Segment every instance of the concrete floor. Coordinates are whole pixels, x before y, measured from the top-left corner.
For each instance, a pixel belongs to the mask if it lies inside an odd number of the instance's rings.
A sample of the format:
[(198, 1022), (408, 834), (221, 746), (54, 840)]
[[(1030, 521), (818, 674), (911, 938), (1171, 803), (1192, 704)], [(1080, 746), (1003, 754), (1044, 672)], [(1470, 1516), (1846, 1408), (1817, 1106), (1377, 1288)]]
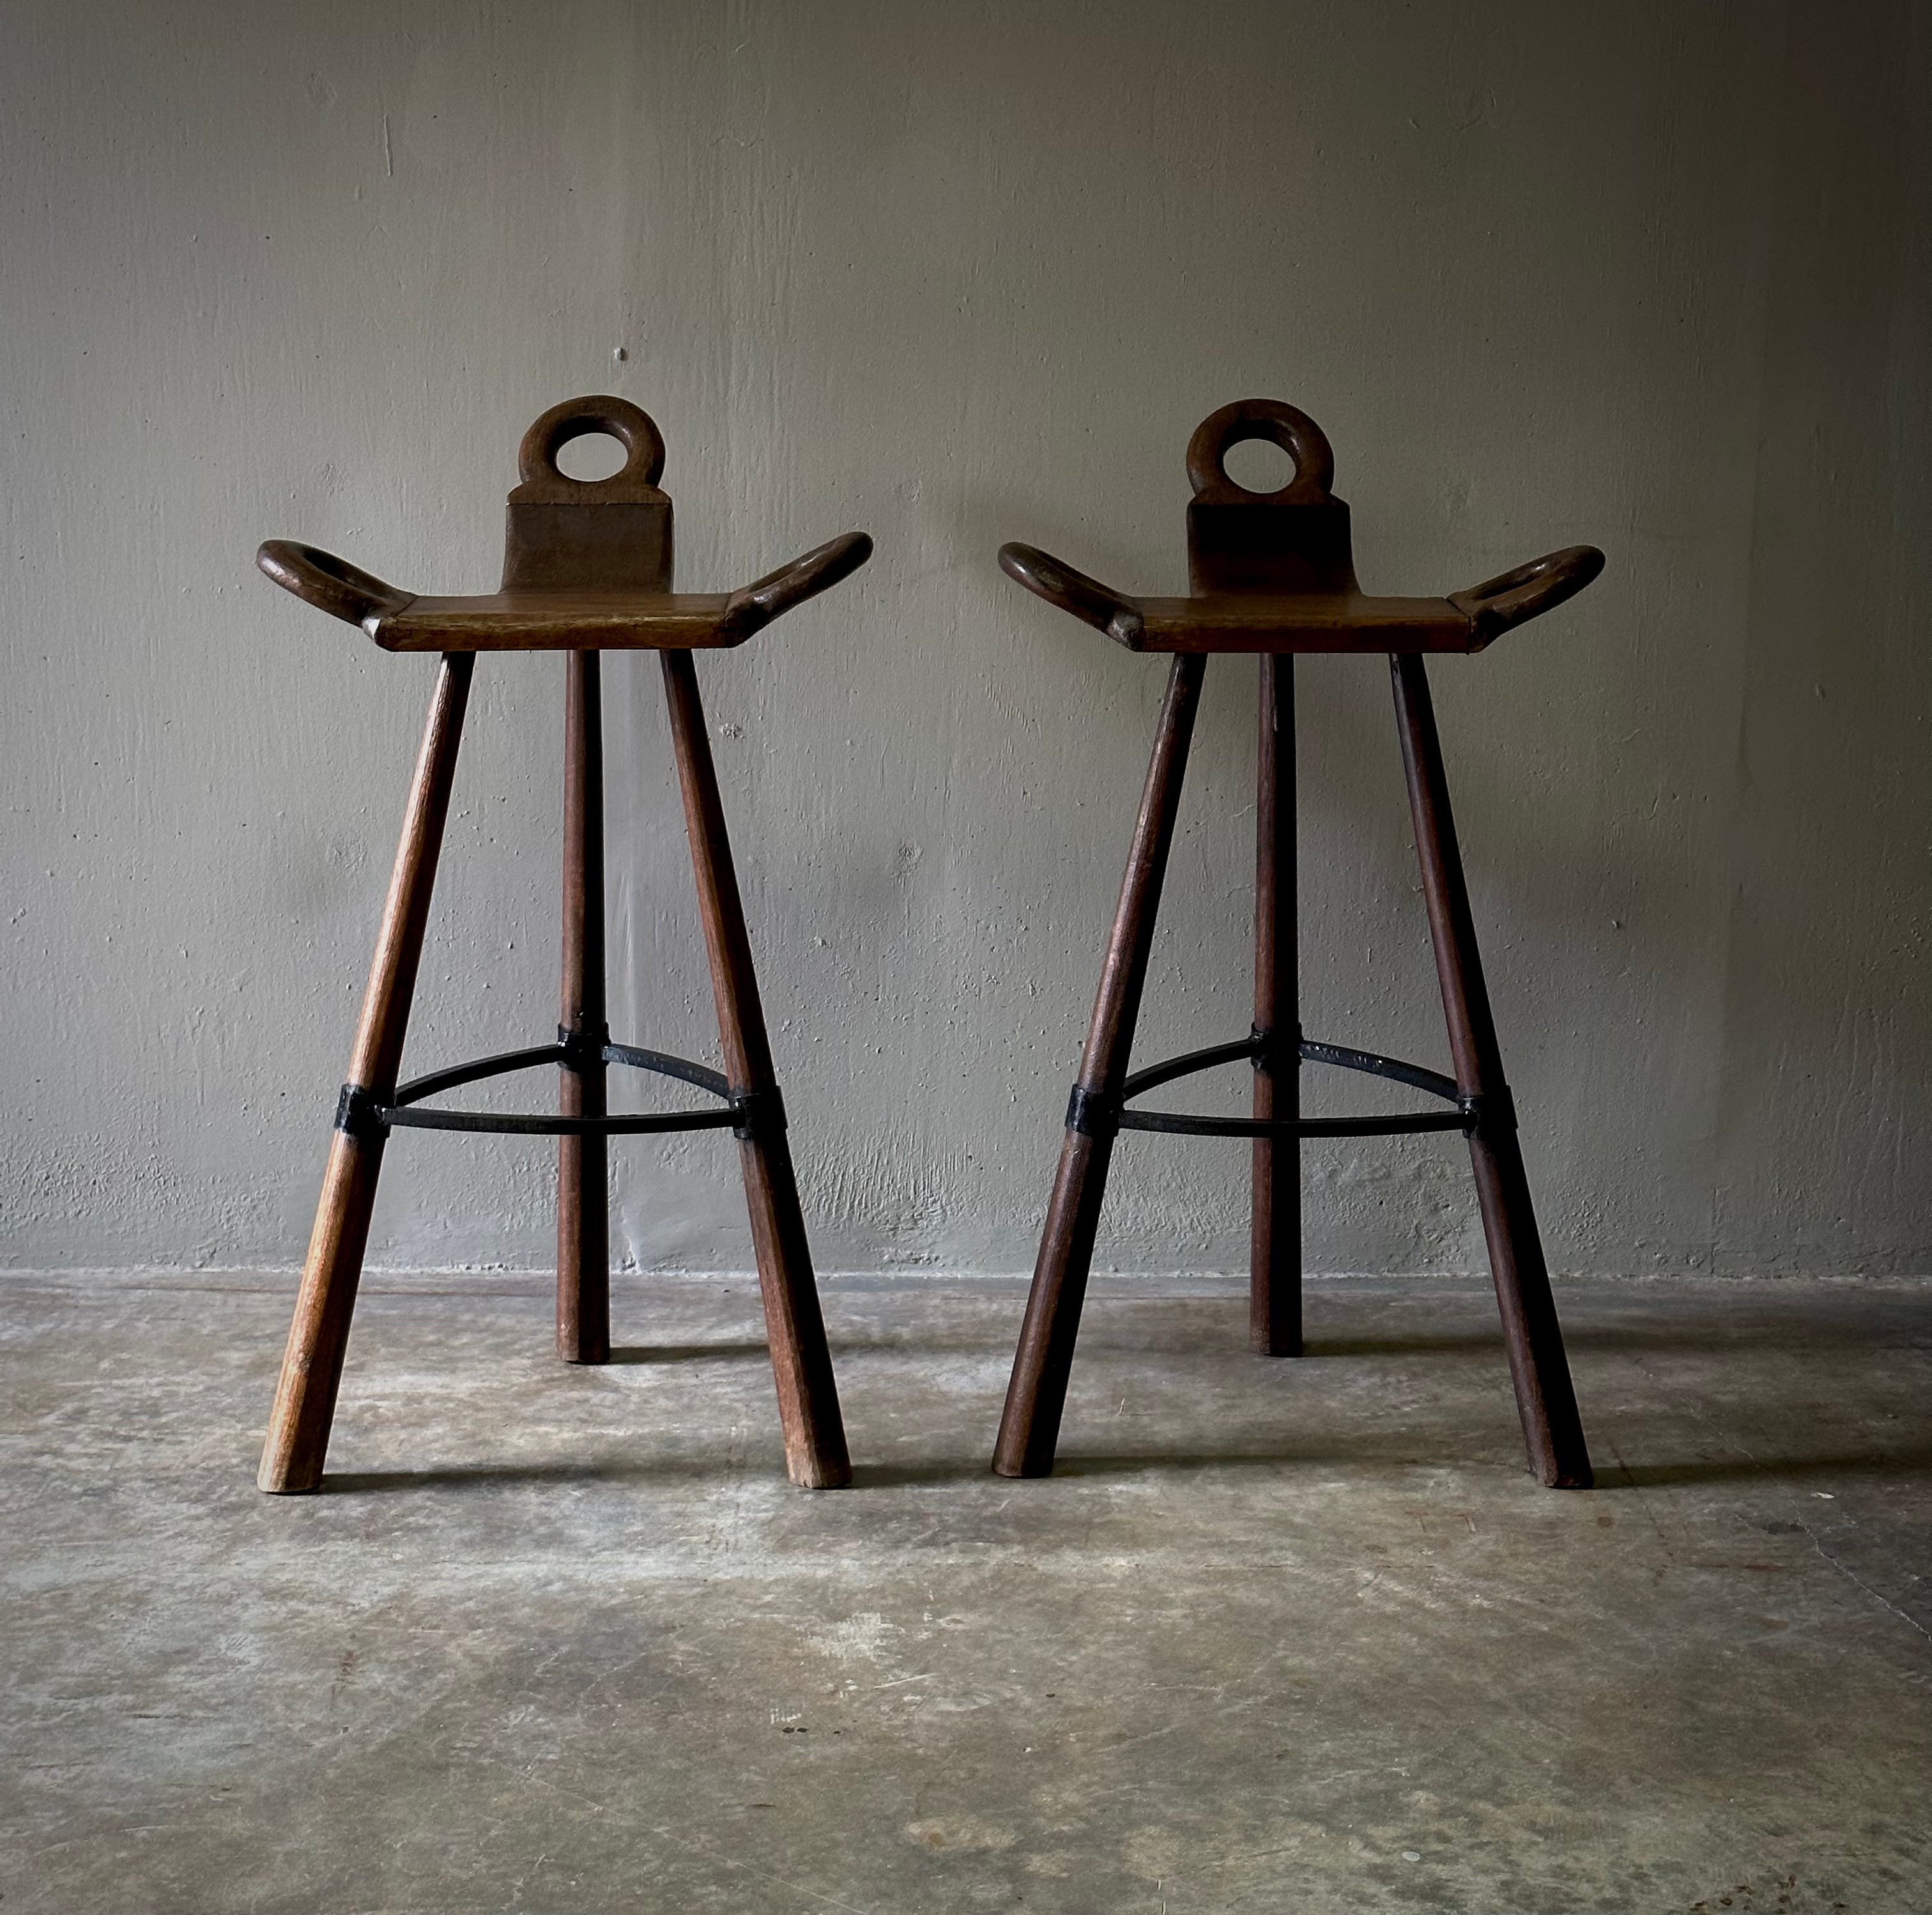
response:
[(828, 1286), (826, 1299), (860, 1484), (815, 1496), (784, 1483), (753, 1292), (742, 1280), (620, 1286), (620, 1361), (596, 1371), (551, 1362), (540, 1281), (374, 1280), (364, 1295), (325, 1494), (269, 1499), (252, 1487), (256, 1448), (291, 1297), (280, 1280), (12, 1278), (0, 1283), (4, 1369), (0, 1909), (28, 1910), (1911, 1910), (1932, 1907), (1926, 1798), (1932, 1772), (1932, 1285), (1598, 1284), (1560, 1293), (1602, 1490), (1545, 1493), (1526, 1476), (1489, 1298), (1468, 1283), (1311, 1285), (1310, 1359), (1270, 1364), (1244, 1353), (1243, 1303), (1224, 1286), (1112, 1283), (1090, 1305), (1058, 1476), (1016, 1485), (985, 1472), (1021, 1295), (1015, 1285)]

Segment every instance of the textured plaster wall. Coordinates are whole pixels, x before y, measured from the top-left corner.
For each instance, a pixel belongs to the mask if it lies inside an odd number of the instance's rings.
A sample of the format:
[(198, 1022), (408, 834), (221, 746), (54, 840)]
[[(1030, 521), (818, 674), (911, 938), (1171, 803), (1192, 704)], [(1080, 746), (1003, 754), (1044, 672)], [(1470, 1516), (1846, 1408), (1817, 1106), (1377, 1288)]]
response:
[[(1022, 595), (992, 563), (1002, 539), (1032, 539), (1131, 590), (1181, 580), (1184, 443), (1209, 409), (1250, 393), (1298, 402), (1331, 434), (1370, 589), (1446, 590), (1574, 541), (1607, 549), (1606, 576), (1576, 607), (1436, 677), (1476, 902), (1555, 1265), (1588, 1271), (1922, 1271), (1932, 1267), (1928, 1110), (1928, 193), (1932, 17), (1921, 6), (1184, 5), (15, 5), (0, 71), (0, 384), (6, 845), (4, 1256), (15, 1265), (292, 1262), (299, 1258), (432, 665), (390, 656), (273, 590), (250, 563), (264, 536), (305, 538), (420, 590), (491, 585), (519, 432), (556, 399), (608, 389), (643, 403), (664, 428), (686, 585), (728, 584), (848, 527), (871, 530), (879, 557), (854, 584), (701, 670), (820, 1265), (1010, 1271), (1028, 1265), (1163, 673)], [(416, 1067), (544, 1038), (554, 1020), (561, 666), (524, 657), (481, 669), (408, 1061)], [(1306, 1022), (1312, 1034), (1438, 1061), (1444, 1052), (1381, 666), (1341, 659), (1302, 670)], [(613, 1025), (636, 1040), (709, 1055), (711, 1013), (653, 662), (608, 667)], [(1147, 1059), (1247, 1028), (1253, 665), (1211, 671), (1138, 1054)], [(550, 1235), (547, 1146), (416, 1136), (392, 1149), (372, 1254), (388, 1264), (544, 1263)], [(1441, 1139), (1310, 1148), (1309, 1261), (1322, 1270), (1469, 1268), (1480, 1254), (1460, 1148)], [(1122, 1145), (1102, 1255), (1126, 1268), (1234, 1268), (1245, 1257), (1242, 1146), (1132, 1138)], [(742, 1268), (749, 1253), (729, 1144), (708, 1136), (620, 1147), (614, 1241), (645, 1267)], [(1374, 1088), (1310, 1075), (1315, 1109)], [(1202, 1106), (1237, 1109), (1246, 1085), (1231, 1072)]]

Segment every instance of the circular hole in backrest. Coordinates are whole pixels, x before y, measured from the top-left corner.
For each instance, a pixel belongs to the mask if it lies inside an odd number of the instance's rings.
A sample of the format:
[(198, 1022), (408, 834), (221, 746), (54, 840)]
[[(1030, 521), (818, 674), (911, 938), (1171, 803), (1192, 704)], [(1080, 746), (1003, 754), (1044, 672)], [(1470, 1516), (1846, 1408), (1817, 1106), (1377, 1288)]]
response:
[(1252, 493), (1264, 494), (1278, 491), (1293, 482), (1297, 471), (1292, 455), (1268, 439), (1246, 440), (1228, 447), (1222, 463), (1227, 477), (1236, 485)]
[(623, 469), (628, 455), (622, 443), (607, 433), (593, 431), (570, 440), (559, 449), (555, 458), (557, 470), (570, 479), (586, 483), (597, 482), (611, 478)]

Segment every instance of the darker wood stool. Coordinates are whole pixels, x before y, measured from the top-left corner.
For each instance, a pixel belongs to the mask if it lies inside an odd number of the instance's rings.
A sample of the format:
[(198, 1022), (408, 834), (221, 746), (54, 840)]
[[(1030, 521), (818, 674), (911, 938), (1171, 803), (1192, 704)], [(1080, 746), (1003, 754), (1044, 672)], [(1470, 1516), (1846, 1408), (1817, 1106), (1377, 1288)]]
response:
[[(665, 451), (656, 424), (634, 404), (606, 395), (569, 401), (538, 418), (521, 441), (519, 485), (509, 494), (504, 581), (497, 594), (466, 598), (412, 596), (323, 551), (280, 540), (260, 548), (260, 569), (305, 602), (360, 626), (386, 650), (440, 653), (440, 662), (259, 1474), (265, 1491), (308, 1491), (320, 1484), (381, 1163), (391, 1131), (402, 1127), (559, 1136), (556, 1342), (565, 1361), (596, 1364), (609, 1358), (607, 1141), (614, 1136), (728, 1127), (739, 1140), (789, 1475), (800, 1486), (830, 1488), (850, 1481), (850, 1465), (694, 667), (694, 650), (736, 646), (792, 607), (844, 579), (870, 556), (869, 538), (848, 534), (730, 596), (673, 593), (672, 502), (658, 487)], [(535, 649), (566, 654), (562, 1012), (556, 1042), (444, 1069), (400, 1086), (396, 1082), (476, 653)], [(605, 1019), (602, 750), (599, 653), (627, 649), (658, 651), (714, 990), (725, 1070), (611, 1041)], [(558, 1115), (509, 1115), (430, 1106), (428, 1099), (478, 1080), (550, 1064), (560, 1069)], [(649, 1116), (608, 1114), (605, 1075), (612, 1064), (682, 1079), (716, 1100), (706, 1108)], [(600, 482), (572, 481), (555, 464), (564, 443), (592, 433), (619, 440), (628, 456), (621, 472)]]
[[(1064, 1139), (993, 1464), (1008, 1477), (1051, 1471), (1113, 1145), (1121, 1129), (1252, 1139), (1250, 1340), (1257, 1352), (1283, 1357), (1301, 1353), (1300, 1139), (1457, 1130), (1466, 1136), (1532, 1471), (1549, 1487), (1588, 1487), (1592, 1478), (1482, 971), (1423, 659), (1428, 653), (1471, 653), (1580, 591), (1602, 570), (1602, 553), (1584, 546), (1556, 553), (1445, 599), (1366, 598), (1354, 572), (1348, 506), (1332, 495), (1333, 452), (1316, 422), (1284, 403), (1254, 399), (1225, 407), (1202, 422), (1188, 446), (1190, 599), (1131, 599), (1025, 545), (1002, 548), (1001, 566), (1027, 588), (1134, 650), (1174, 655), (1088, 1037), (1069, 1107)], [(1298, 1004), (1293, 655), (1300, 653), (1387, 653), (1430, 925), (1454, 1067), (1453, 1076), (1301, 1036)], [(1128, 1073), (1129, 1059), (1207, 656), (1222, 652), (1260, 654), (1255, 1013), (1248, 1037)], [(1298, 1072), (1305, 1061), (1389, 1077), (1444, 1100), (1448, 1110), (1386, 1118), (1308, 1119), (1300, 1115)], [(1245, 1058), (1254, 1067), (1252, 1119), (1198, 1117), (1138, 1109), (1131, 1100), (1174, 1079)], [(1256, 495), (1228, 479), (1222, 460), (1232, 445), (1259, 437), (1280, 445), (1294, 461), (1295, 478), (1278, 492)]]

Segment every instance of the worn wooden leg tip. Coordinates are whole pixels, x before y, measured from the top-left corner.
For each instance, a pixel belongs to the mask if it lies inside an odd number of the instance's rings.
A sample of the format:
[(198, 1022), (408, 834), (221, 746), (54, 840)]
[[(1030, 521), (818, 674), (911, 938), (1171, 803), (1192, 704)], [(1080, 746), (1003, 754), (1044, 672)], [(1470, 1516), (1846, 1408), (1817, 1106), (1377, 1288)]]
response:
[(832, 1490), (850, 1486), (854, 1472), (849, 1460), (830, 1463), (812, 1463), (788, 1466), (788, 1478), (795, 1487), (809, 1490)]
[(1580, 1464), (1535, 1472), (1543, 1486), (1551, 1489), (1588, 1490), (1594, 1488), (1594, 1472), (1589, 1463), (1586, 1460)]
[(1032, 1434), (1000, 1433), (990, 1468), (994, 1474), (1009, 1479), (1041, 1478), (1052, 1474), (1057, 1456), (1058, 1425), (1052, 1442), (1039, 1442)]
[(258, 1472), (257, 1484), (258, 1490), (272, 1495), (297, 1495), (314, 1493), (320, 1489), (322, 1473), (318, 1469), (310, 1475), (279, 1474), (265, 1462)]
[(992, 1473), (1007, 1479), (1037, 1479), (1051, 1475), (1054, 1466), (1052, 1458), (1036, 1463), (1024, 1460), (1015, 1463), (996, 1456), (992, 1465)]

